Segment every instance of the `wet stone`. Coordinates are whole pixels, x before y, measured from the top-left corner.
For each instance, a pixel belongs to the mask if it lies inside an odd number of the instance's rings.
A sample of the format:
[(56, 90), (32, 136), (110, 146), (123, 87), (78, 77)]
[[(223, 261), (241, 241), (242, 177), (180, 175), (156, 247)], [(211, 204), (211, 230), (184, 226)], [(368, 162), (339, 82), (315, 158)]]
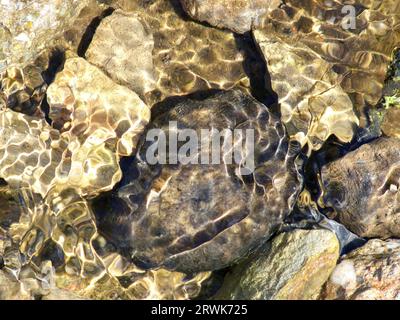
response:
[[(63, 71), (57, 74), (55, 81), (50, 85), (47, 93), (50, 109), (49, 116), (53, 122), (53, 126), (63, 132), (69, 131), (72, 135), (79, 137), (80, 141), (90, 139), (108, 143), (113, 149), (115, 148), (118, 155), (125, 156), (130, 155), (134, 149), (140, 133), (148, 122), (150, 117), (150, 110), (135, 92), (114, 82), (99, 69), (82, 58), (72, 57), (65, 62)], [(89, 140), (88, 143), (93, 143)]]
[[(343, 257), (335, 268), (340, 248), (343, 254), (365, 243), (344, 227), (364, 237), (399, 238), (398, 197), (398, 143), (399, 53), (392, 50), (400, 45), (400, 4), (398, 0), (333, 1), (263, 0), (0, 0), (0, 265), (0, 299), (189, 299), (214, 296), (229, 269), (219, 297), (263, 299), (398, 299), (398, 240), (375, 240)], [(187, 138), (201, 135), (202, 129), (237, 130), (254, 129), (255, 169), (245, 156), (251, 155), (251, 148), (244, 148), (245, 135), (232, 136), (239, 151), (231, 164), (227, 149), (216, 155), (219, 164), (202, 163), (188, 157)], [(308, 181), (314, 170), (306, 175), (309, 202), (298, 201), (303, 182), (299, 145), (310, 153), (322, 149), (319, 155), (308, 160), (311, 167), (322, 171), (316, 182)], [(181, 135), (176, 144), (186, 152), (172, 151), (160, 165), (151, 156), (165, 157), (163, 151), (154, 154), (152, 135), (160, 128), (167, 136), (166, 147), (173, 147), (175, 132)], [(195, 154), (211, 160), (211, 149), (194, 146)], [(329, 164), (321, 161), (327, 153), (343, 157)], [(229, 146), (230, 135), (225, 132), (216, 144)], [(384, 136), (370, 143), (368, 139), (379, 131), (378, 121)], [(322, 196), (317, 206), (317, 181), (321, 181)], [(353, 137), (364, 146), (346, 145)], [(324, 218), (319, 212), (330, 214), (335, 221)], [(182, 157), (176, 165), (172, 159)]]
[[(332, 135), (342, 142), (350, 142), (357, 126), (364, 127), (368, 125), (368, 119), (365, 115), (368, 108), (377, 104), (381, 98), (388, 67), (394, 50), (400, 44), (400, 33), (398, 29), (400, 18), (400, 4), (396, 1), (365, 1), (351, 5), (344, 1), (333, 1), (322, 4), (314, 0), (301, 1), (289, 0), (270, 12), (263, 20), (262, 25), (252, 32), (264, 55), (271, 80), (272, 89), (277, 93), (281, 107), (282, 120), (288, 127), (289, 134), (297, 139), (303, 144), (309, 144), (310, 148), (316, 150)], [(349, 20), (349, 14), (354, 18)]]
[(380, 113), (382, 118), (381, 123), (381, 129), (384, 134), (388, 136), (400, 137), (400, 133), (398, 124), (400, 115), (400, 50), (396, 50), (398, 51), (394, 54), (394, 58), (388, 73), (388, 77), (383, 91), (383, 95), (382, 104), (384, 108)]
[[(298, 143), (289, 143), (283, 126), (268, 110), (265, 106), (240, 91), (236, 90), (219, 93), (204, 100), (185, 100), (154, 119), (141, 139), (136, 157), (126, 169), (127, 174), (113, 193), (97, 199), (92, 204), (101, 232), (119, 242), (121, 246), (131, 247), (133, 261), (141, 268), (165, 267), (170, 269), (188, 273), (199, 271), (220, 269), (233, 263), (266, 241), (289, 213), (296, 199), (301, 183), (295, 162), (299, 149)], [(175, 151), (171, 152), (165, 164), (152, 163), (147, 157), (154, 147), (146, 135), (161, 128), (169, 138), (176, 132), (183, 135), (185, 129), (191, 129), (200, 137), (201, 129), (228, 130), (246, 129), (254, 131), (254, 171), (249, 170), (247, 147), (239, 149), (241, 162), (229, 162), (227, 154), (221, 153), (216, 164), (201, 164), (197, 162), (182, 164), (181, 160), (186, 161), (184, 157), (176, 164), (171, 164)], [(197, 144), (190, 159), (197, 157), (202, 151), (209, 158), (211, 148), (205, 151)], [(234, 138), (235, 145), (244, 145), (245, 133)], [(227, 137), (223, 136), (220, 143), (227, 143)], [(184, 147), (182, 139), (178, 144), (178, 148)], [(176, 128), (169, 126), (171, 121), (176, 123)], [(171, 146), (167, 137), (167, 145)]]
[(370, 241), (362, 247), (342, 257), (330, 276), (329, 280), (324, 286), (319, 299), (328, 300), (391, 300), (398, 299), (400, 295), (399, 268), (399, 260), (400, 244), (398, 240), (390, 240), (384, 241), (375, 239)]
[(252, 28), (260, 23), (262, 17), (267, 14), (270, 6), (275, 6), (279, 5), (279, 1), (263, 0), (191, 0), (180, 0), (182, 5), (187, 13), (192, 17), (197, 20), (209, 23), (210, 25), (222, 28), (226, 28), (238, 33), (244, 33), (251, 30)]
[[(234, 87), (240, 87), (250, 90), (250, 80), (244, 66), (245, 58), (244, 51), (238, 49), (236, 36), (231, 32), (205, 26), (190, 20), (182, 9), (179, 0), (132, 1), (128, 0), (114, 0), (112, 6), (137, 15), (143, 24), (147, 25), (154, 40), (153, 61), (157, 82), (156, 89), (148, 93), (145, 100), (150, 107), (168, 97), (188, 94), (211, 89), (230, 89)], [(255, 67), (255, 65), (263, 62), (254, 62), (251, 68)]]
[(233, 268), (227, 275), (222, 287), (215, 297), (217, 299), (239, 300), (248, 299), (253, 300), (257, 299), (278, 300), (297, 300), (314, 299), (318, 296), (323, 285), (328, 279), (335, 266), (339, 256), (339, 243), (334, 233), (327, 230), (295, 230), (283, 233), (277, 236), (263, 248), (252, 256)]
[(400, 138), (400, 132), (398, 124), (399, 124), (400, 118), (400, 102), (398, 106), (399, 107), (394, 107), (390, 108), (384, 112), (383, 121), (382, 119), (381, 128), (382, 132), (387, 136)]
[(377, 237), (384, 238), (400, 236), (399, 219), (399, 181), (400, 140), (396, 138), (382, 137), (369, 143), (365, 144), (341, 158), (324, 166), (321, 171), (322, 188), (323, 192), (322, 199), (327, 206), (334, 209), (333, 217), (353, 232), (362, 237)]
[(28, 116), (8, 109), (0, 111), (0, 127), (3, 133), (0, 139), (0, 176), (15, 188), (28, 188), (44, 197), (50, 189), (57, 185), (75, 186), (84, 195), (97, 194), (101, 191), (111, 190), (121, 177), (121, 172), (118, 161), (120, 156), (132, 154), (141, 133), (151, 117), (149, 109), (134, 92), (115, 83), (99, 69), (80, 58), (70, 58), (65, 63), (63, 71), (57, 74), (55, 81), (48, 88), (47, 95), (50, 108), (50, 117), (53, 121), (51, 126), (41, 117)]
[(0, 18), (0, 73), (10, 66), (19, 66), (24, 67), (28, 62), (32, 61), (45, 49), (52, 45), (53, 41), (72, 25), (82, 9), (86, 6), (87, 1), (75, 0), (6, 0), (1, 2), (0, 7), (2, 14)]
[(115, 81), (131, 89), (142, 97), (147, 93), (155, 89), (156, 83), (152, 52), (154, 48), (154, 42), (152, 33), (148, 26), (134, 13), (126, 13), (118, 9), (110, 16), (103, 19), (95, 34), (86, 54), (87, 60), (102, 69)]
[(43, 69), (34, 65), (29, 65), (23, 68), (10, 67), (1, 76), (0, 94), (6, 103), (6, 108), (32, 116), (43, 116), (40, 106), (44, 98), (46, 92), (47, 86), (42, 76)]

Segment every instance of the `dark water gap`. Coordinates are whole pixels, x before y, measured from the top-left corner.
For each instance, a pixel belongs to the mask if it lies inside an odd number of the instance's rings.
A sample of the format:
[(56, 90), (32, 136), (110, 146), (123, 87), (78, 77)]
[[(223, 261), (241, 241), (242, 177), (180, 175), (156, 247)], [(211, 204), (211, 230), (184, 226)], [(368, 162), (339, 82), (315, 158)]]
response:
[(78, 46), (77, 52), (79, 56), (84, 58), (96, 31), (100, 24), (103, 19), (111, 15), (115, 10), (114, 8), (110, 7), (103, 11), (101, 15), (93, 19), (86, 29)]

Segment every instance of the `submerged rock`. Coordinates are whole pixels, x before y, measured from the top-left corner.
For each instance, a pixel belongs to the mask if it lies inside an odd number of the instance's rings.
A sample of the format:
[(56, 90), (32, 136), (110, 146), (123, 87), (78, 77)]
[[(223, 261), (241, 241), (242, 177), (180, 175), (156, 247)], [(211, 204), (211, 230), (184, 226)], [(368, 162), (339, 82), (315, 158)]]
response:
[[(17, 273), (24, 269), (25, 276), (19, 280), (0, 277), (0, 288), (3, 283), (9, 289), (3, 298), (44, 299), (84, 298), (95, 299), (185, 299), (195, 297), (200, 292), (201, 284), (209, 275), (205, 272), (188, 277), (184, 274), (162, 270), (145, 272), (115, 253), (116, 249), (99, 236), (92, 212), (84, 196), (91, 196), (112, 188), (121, 177), (118, 158), (135, 150), (136, 140), (149, 120), (150, 111), (134, 92), (116, 84), (97, 68), (80, 58), (71, 58), (66, 61), (63, 71), (58, 74), (48, 93), (54, 128), (42, 118), (28, 115), (2, 108), (0, 115), (1, 140), (0, 145), (0, 175), (15, 189), (21, 193), (19, 199), (24, 213), (11, 225), (0, 214), (0, 236), (9, 232), (17, 246), (11, 258), (9, 253), (4, 259), (6, 267)], [(42, 284), (36, 280), (43, 276), (37, 272), (37, 266), (50, 261), (58, 269), (53, 276), (56, 287), (42, 289)], [(0, 255), (2, 260), (4, 251), (3, 241), (0, 241)]]
[(347, 255), (342, 257), (339, 263), (332, 273), (329, 280), (324, 287), (319, 298), (326, 300), (336, 299), (357, 300), (388, 300), (399, 299), (400, 295), (400, 284), (399, 280), (400, 272), (399, 264), (400, 260), (400, 242), (397, 240), (392, 240), (384, 241), (375, 239), (370, 241), (362, 247), (353, 251)]
[(254, 31), (257, 41), (268, 63), (268, 69), (271, 75), (272, 87), (278, 96), (281, 108), (282, 120), (286, 124), (291, 135), (303, 145), (308, 144), (314, 149), (319, 149), (329, 136), (334, 135), (343, 142), (348, 142), (352, 139), (355, 127), (359, 122), (353, 110), (353, 104), (349, 97), (338, 84), (340, 76), (329, 70), (332, 66), (329, 62), (320, 59), (318, 55), (293, 39), (293, 48), (289, 42), (283, 42), (268, 33)]
[(201, 21), (205, 21), (214, 26), (222, 28), (226, 28), (239, 33), (244, 33), (251, 30), (253, 26), (258, 24), (261, 20), (261, 17), (266, 14), (270, 6), (278, 5), (280, 1), (262, 0), (184, 0), (180, 0), (182, 5), (188, 14), (195, 19)]
[(21, 284), (16, 280), (11, 277), (1, 270), (0, 271), (0, 300), (31, 300), (33, 299), (32, 295), (28, 292), (21, 290)]
[(312, 149), (319, 149), (324, 141), (331, 135), (335, 135), (341, 142), (348, 142), (352, 139), (355, 125), (359, 124), (365, 127), (367, 120), (364, 116), (366, 107), (376, 105), (381, 98), (384, 81), (393, 50), (400, 42), (400, 33), (398, 29), (400, 18), (400, 2), (390, 0), (378, 1), (364, 1), (350, 5), (344, 1), (333, 1), (321, 3), (314, 0), (299, 1), (285, 1), (277, 8), (271, 11), (258, 29), (254, 31), (254, 36), (265, 57), (273, 90), (277, 93), (281, 105), (282, 121), (287, 125), (289, 134), (295, 137), (303, 144), (309, 143)]
[(34, 60), (40, 52), (51, 45), (53, 40), (60, 35), (73, 24), (80, 11), (87, 5), (87, 0), (5, 0), (0, 2), (0, 74), (8, 67), (16, 65), (24, 67), (27, 62)]
[(336, 216), (335, 218), (353, 232), (362, 237), (380, 237), (384, 238), (400, 236), (399, 193), (399, 183), (400, 139), (382, 137), (372, 142), (365, 144), (341, 158), (323, 167), (321, 171), (321, 177), (324, 203), (335, 210)]
[(323, 285), (328, 279), (339, 257), (339, 243), (334, 233), (327, 230), (295, 230), (290, 232), (283, 233), (277, 236), (261, 251), (236, 266), (226, 277), (223, 286), (217, 294), (215, 299), (230, 299), (241, 300), (246, 299), (293, 300), (316, 299)]
[(39, 107), (43, 100), (46, 92), (47, 86), (41, 74), (43, 70), (41, 68), (34, 65), (29, 65), (23, 68), (10, 67), (1, 75), (0, 95), (3, 95), (5, 101), (6, 107), (18, 112), (21, 112), (28, 115), (42, 116), (43, 115)]
[(81, 141), (86, 141), (91, 144), (105, 143), (120, 156), (130, 155), (133, 151), (141, 133), (150, 118), (150, 110), (135, 93), (123, 86), (116, 84), (99, 69), (81, 58), (69, 58), (65, 63), (63, 71), (57, 74), (55, 81), (50, 85), (47, 92), (50, 109), (49, 117), (53, 120), (53, 126), (63, 132), (69, 132)]
[[(1, 207), (0, 214), (0, 257), (2, 256), (2, 252), (1, 237), (2, 239), (1, 229), (7, 230), (13, 223), (18, 221), (20, 216), (23, 209), (18, 201), (17, 202), (18, 196), (18, 192), (12, 190), (9, 186), (0, 184), (0, 209)], [(0, 262), (0, 270), (1, 268), (1, 260)]]
[[(154, 119), (142, 139), (135, 159), (126, 170), (126, 174), (116, 190), (111, 194), (93, 201), (93, 206), (100, 230), (123, 246), (130, 246), (134, 262), (144, 268), (162, 267), (188, 273), (199, 271), (220, 269), (231, 264), (268, 239), (291, 210), (301, 185), (295, 162), (299, 147), (297, 143), (289, 144), (284, 127), (268, 110), (265, 106), (239, 91), (227, 91), (215, 95), (202, 101), (186, 100)], [(201, 129), (206, 129), (206, 137), (210, 140), (205, 145), (196, 143), (187, 159), (186, 152), (175, 165), (174, 155), (179, 156), (173, 146), (175, 133), (179, 134), (178, 149), (183, 148), (188, 136), (201, 136)], [(163, 160), (163, 151), (158, 151), (158, 161), (148, 157), (156, 150), (150, 141), (160, 129), (166, 134), (166, 147), (171, 148), (167, 158)], [(209, 146), (216, 129), (222, 134), (222, 141), (217, 140), (217, 148), (228, 147), (211, 160), (212, 150)], [(246, 145), (237, 151), (234, 162), (229, 154), (229, 132), (234, 133), (234, 147)], [(162, 136), (157, 147), (163, 148)], [(250, 149), (253, 142), (255, 149), (253, 154)], [(250, 166), (254, 156), (254, 171)], [(252, 141), (249, 131), (255, 133)], [(158, 164), (161, 159), (167, 164)], [(241, 134), (232, 130), (243, 130)]]
[(66, 149), (66, 141), (60, 144), (60, 136), (58, 132), (50, 127), (43, 118), (29, 116), (9, 110), (2, 110), (0, 113), (0, 177), (7, 181), (11, 188), (19, 189), (22, 188), (30, 188), (36, 192), (42, 194), (47, 192), (49, 183), (48, 178), (53, 179), (55, 174), (55, 167), (60, 164), (62, 151)]
[[(122, 9), (127, 12), (131, 12), (138, 16), (141, 21), (148, 26), (154, 40), (153, 61), (156, 72), (157, 85), (156, 89), (149, 93), (145, 99), (149, 107), (171, 96), (186, 95), (192, 93), (210, 89), (230, 89), (238, 86), (249, 89), (250, 85), (248, 74), (249, 70), (245, 70), (245, 51), (238, 49), (237, 40), (234, 35), (230, 32), (207, 27), (186, 18), (178, 0), (158, 0), (146, 1), (114, 0), (114, 6)], [(254, 68), (257, 61), (249, 67)]]
[(110, 1), (98, 0), (86, 0), (87, 4), (82, 9), (72, 25), (68, 28), (67, 27), (61, 38), (57, 39), (56, 43), (67, 50), (71, 50), (83, 57), (93, 38), (93, 34), (101, 21), (104, 18), (112, 13), (113, 9), (106, 4)]
[(385, 110), (381, 111), (382, 117), (381, 129), (384, 134), (388, 136), (392, 136), (400, 138), (400, 130), (398, 124), (400, 120), (400, 49), (395, 54), (391, 67), (389, 71), (389, 75), (383, 91), (383, 99), (382, 103)]
[(141, 133), (149, 120), (150, 112), (148, 108), (135, 93), (126, 88), (116, 84), (98, 69), (81, 58), (71, 58), (66, 61), (63, 71), (59, 73), (47, 92), (50, 106), (50, 116), (53, 120), (54, 129), (42, 118), (29, 116), (9, 110), (0, 111), (0, 129), (2, 133), (0, 140), (0, 175), (14, 188), (28, 188), (44, 197), (50, 189), (56, 185), (67, 185), (79, 188), (84, 195), (94, 195), (101, 191), (110, 190), (121, 177), (121, 172), (118, 161), (120, 156), (132, 154)]
[(50, 293), (41, 297), (41, 300), (89, 300), (87, 299), (75, 294), (75, 293), (69, 291), (56, 288), (54, 288), (54, 289), (50, 291)]
[(118, 9), (110, 16), (103, 19), (95, 34), (86, 54), (88, 61), (104, 70), (113, 80), (131, 89), (143, 97), (149, 92), (155, 89), (156, 83), (152, 52), (154, 47), (154, 43), (153, 36), (147, 25), (134, 13), (126, 13)]
[[(33, 289), (28, 292), (33, 293), (34, 297), (46, 300), (55, 298), (62, 299), (71, 297), (89, 299), (187, 299), (196, 297), (200, 291), (202, 283), (208, 277), (208, 273), (201, 273), (189, 276), (184, 274), (160, 269), (146, 272), (138, 268), (130, 261), (117, 254), (115, 248), (98, 234), (93, 214), (86, 200), (79, 195), (79, 190), (63, 186), (51, 189), (44, 200), (38, 199), (24, 199), (24, 207), (30, 209), (29, 213), (22, 216), (19, 222), (14, 224), (10, 230), (12, 237), (18, 239), (18, 246), (12, 255), (7, 254), (5, 259), (6, 268), (12, 268), (15, 273), (22, 269), (30, 271), (24, 271), (24, 276), (19, 278), (25, 285), (16, 287), (16, 291), (12, 295), (25, 292), (26, 283), (30, 284)], [(54, 267), (51, 276), (45, 278), (50, 286), (35, 281), (44, 277), (37, 267), (43, 264)], [(0, 256), (3, 253), (0, 227)]]
[(381, 126), (380, 128), (383, 134), (389, 137), (393, 137), (400, 138), (400, 129), (398, 123), (399, 125), (400, 117), (400, 99), (399, 102), (398, 106), (392, 107), (387, 110), (385, 110), (382, 117)]

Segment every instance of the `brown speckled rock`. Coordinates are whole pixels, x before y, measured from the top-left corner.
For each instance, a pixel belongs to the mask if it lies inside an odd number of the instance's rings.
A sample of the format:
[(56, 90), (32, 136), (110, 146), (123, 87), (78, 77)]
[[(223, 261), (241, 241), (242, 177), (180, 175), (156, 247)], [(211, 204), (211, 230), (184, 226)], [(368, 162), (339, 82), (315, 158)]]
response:
[(319, 298), (327, 300), (335, 299), (358, 300), (391, 300), (400, 298), (400, 242), (397, 240), (390, 240), (384, 241), (375, 239), (370, 241), (362, 247), (342, 257), (339, 263), (332, 273), (329, 280), (324, 287)]
[(400, 216), (399, 212), (400, 204), (399, 200), (400, 154), (400, 139), (383, 137), (365, 144), (341, 158), (322, 167), (321, 174), (324, 203), (335, 210), (337, 220), (343, 224), (351, 231), (362, 237), (380, 237), (384, 238), (400, 236)]
[(275, 6), (279, 5), (279, 1), (273, 0), (180, 0), (182, 5), (188, 14), (197, 20), (207, 22), (213, 26), (230, 29), (235, 32), (244, 33), (251, 30), (254, 25), (258, 25), (261, 19), (267, 12), (270, 6)]
[(236, 266), (226, 277), (223, 286), (217, 294), (215, 299), (229, 299), (240, 300), (245, 299), (292, 300), (315, 299), (334, 268), (339, 257), (339, 243), (334, 233), (327, 230), (296, 230), (291, 232), (283, 233), (274, 238), (263, 250)]

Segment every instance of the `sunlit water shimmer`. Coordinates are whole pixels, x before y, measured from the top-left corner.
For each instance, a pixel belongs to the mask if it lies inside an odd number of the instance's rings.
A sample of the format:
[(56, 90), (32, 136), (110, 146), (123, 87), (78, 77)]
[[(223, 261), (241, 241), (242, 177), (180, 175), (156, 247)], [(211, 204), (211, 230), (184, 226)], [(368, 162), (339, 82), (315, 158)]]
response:
[[(367, 226), (355, 226), (345, 221), (350, 212), (342, 208), (332, 181), (355, 178), (337, 173), (321, 177), (321, 168), (354, 150), (381, 135), (399, 138), (400, 75), (400, 0), (325, 1), (304, 0), (272, 1), (266, 10), (259, 9), (268, 1), (257, 1), (255, 7), (246, 6), (242, 16), (233, 4), (229, 12), (243, 18), (243, 25), (237, 28), (220, 12), (207, 13), (207, 8), (190, 7), (189, 1), (184, 1), (188, 16), (178, 0), (110, 0), (65, 1), (56, 10), (47, 0), (27, 1), (1, 1), (0, 9), (6, 12), (0, 19), (0, 299), (176, 299), (211, 298), (222, 284), (221, 278), (242, 259), (255, 252), (276, 232), (318, 225), (336, 232), (343, 252), (362, 236), (369, 235)], [(177, 121), (180, 129), (256, 128), (256, 169), (248, 178), (239, 174), (237, 164), (222, 163), (215, 167), (173, 165), (151, 166), (141, 156), (145, 149), (144, 134), (148, 128), (163, 128), (171, 120)], [(395, 192), (391, 178), (397, 174), (391, 170), (387, 177), (379, 176), (389, 191)], [(395, 168), (396, 155), (387, 158), (379, 149), (376, 153), (388, 162), (382, 168)], [(354, 26), (347, 19), (345, 5), (354, 7)], [(394, 227), (382, 234), (375, 230), (370, 234), (382, 238), (395, 234)], [(352, 234), (342, 225), (323, 216), (338, 220), (358, 235)], [(376, 224), (386, 225), (381, 213)], [(358, 190), (340, 180), (349, 187), (356, 198)], [(373, 197), (379, 198), (380, 190), (372, 190)], [(235, 271), (247, 268), (243, 261)]]

